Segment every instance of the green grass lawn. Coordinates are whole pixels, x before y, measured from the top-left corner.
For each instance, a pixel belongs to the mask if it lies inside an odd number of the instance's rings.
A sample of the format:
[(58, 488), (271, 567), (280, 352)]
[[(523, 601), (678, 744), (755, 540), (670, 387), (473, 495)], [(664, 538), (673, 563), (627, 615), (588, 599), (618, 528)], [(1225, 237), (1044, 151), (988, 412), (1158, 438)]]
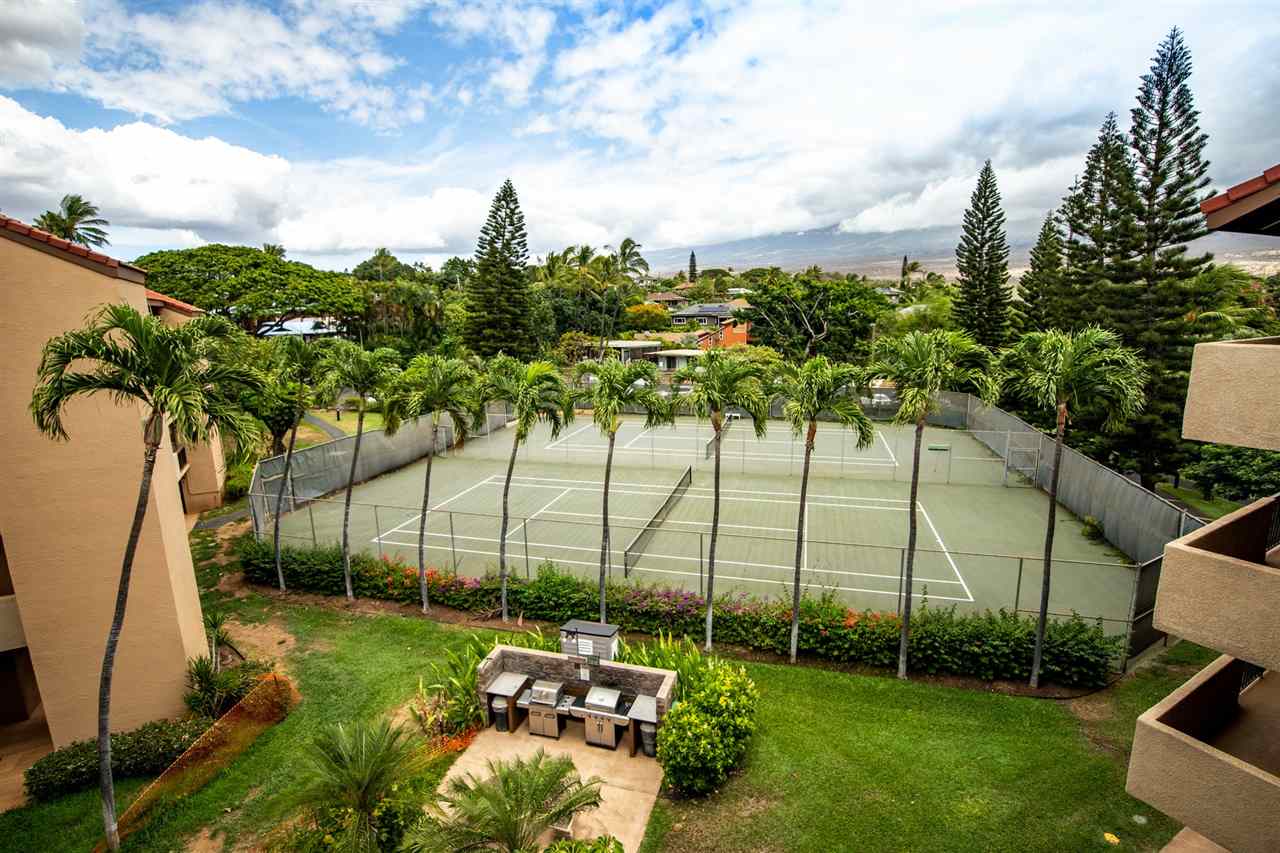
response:
[[(357, 423), (357, 413), (344, 410), (340, 421), (336, 418), (332, 409), (312, 409), (310, 414), (340, 428), (350, 435), (354, 435)], [(365, 431), (380, 429), (384, 426), (383, 418), (380, 412), (366, 412), (364, 422)]]
[(1157, 491), (1164, 496), (1173, 498), (1189, 506), (1197, 515), (1208, 520), (1214, 520), (1230, 513), (1243, 506), (1243, 504), (1221, 498), (1205, 499), (1198, 490), (1175, 487), (1170, 483), (1157, 483)]
[[(696, 802), (659, 798), (643, 846), (645, 853), (710, 851), (1157, 850), (1176, 832), (1176, 824), (1124, 794), (1124, 777), (1135, 718), (1198, 669), (1213, 653), (1182, 643), (1116, 686), (1072, 703), (1024, 698), (804, 667), (747, 664), (761, 691), (759, 726), (743, 769), (716, 795)], [(197, 533), (191, 540), (205, 604), (226, 607), (240, 623), (272, 622), (297, 639), (285, 665), (304, 696), (303, 703), (202, 790), (158, 811), (144, 830), (128, 839), (125, 850), (178, 851), (186, 839), (206, 828), (249, 843), (288, 817), (284, 796), (296, 785), (298, 751), (321, 725), (376, 716), (403, 705), (445, 649), (461, 644), (468, 632), (400, 615), (355, 615), (277, 602), (254, 593), (236, 600), (217, 592), (216, 542), (209, 533)], [(82, 849), (98, 834), (100, 817), (95, 791), (87, 791), (62, 800), (0, 814), (0, 846), (15, 850)], [(136, 793), (142, 781), (121, 782), (122, 803)], [(432, 778), (442, 777), (452, 759), (444, 758), (430, 769)], [(1117, 848), (1103, 840), (1108, 831), (1121, 839)]]

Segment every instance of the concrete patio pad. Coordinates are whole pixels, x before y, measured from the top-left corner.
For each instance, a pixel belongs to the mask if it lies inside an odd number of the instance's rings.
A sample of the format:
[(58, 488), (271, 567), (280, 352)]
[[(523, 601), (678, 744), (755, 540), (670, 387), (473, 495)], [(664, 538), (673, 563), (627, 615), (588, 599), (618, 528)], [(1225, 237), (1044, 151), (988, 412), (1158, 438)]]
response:
[(454, 763), (441, 786), (441, 790), (453, 778), (469, 774), (481, 779), (488, 777), (487, 762), (532, 755), (541, 747), (549, 755), (568, 755), (584, 780), (596, 775), (603, 780), (601, 807), (579, 815), (574, 824), (574, 838), (585, 839), (609, 833), (619, 839), (628, 853), (638, 852), (662, 778), (662, 771), (656, 760), (645, 756), (639, 751), (631, 757), (629, 736), (622, 737), (616, 751), (585, 744), (583, 725), (569, 723), (558, 740), (529, 734), (523, 723), (515, 733), (499, 732), (493, 728), (484, 729)]

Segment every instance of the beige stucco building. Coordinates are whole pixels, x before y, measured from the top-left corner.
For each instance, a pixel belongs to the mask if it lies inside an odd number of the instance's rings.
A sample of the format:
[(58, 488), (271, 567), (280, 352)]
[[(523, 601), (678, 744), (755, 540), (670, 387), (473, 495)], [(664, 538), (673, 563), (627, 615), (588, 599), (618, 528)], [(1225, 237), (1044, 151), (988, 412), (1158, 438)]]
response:
[[(1248, 853), (1280, 851), (1280, 496), (1265, 497), (1166, 546), (1155, 613), (1156, 628), (1225, 653), (1138, 719), (1128, 775), (1127, 791), (1187, 826), (1166, 850)], [(1182, 433), (1188, 439), (1280, 451), (1280, 337), (1196, 345)], [(1276, 167), (1202, 204), (1211, 229), (1280, 236), (1280, 167)]]
[[(28, 410), (42, 346), (50, 337), (83, 325), (88, 315), (105, 302), (124, 302), (175, 324), (187, 321), (198, 309), (146, 289), (145, 272), (0, 216), (0, 428), (6, 482), (0, 496), (0, 725), (43, 715), (54, 746), (95, 736), (100, 667), (126, 540), (140, 482), (144, 412), (138, 407), (121, 406), (106, 397), (78, 400), (68, 410), (68, 442), (54, 442), (37, 431)], [(181, 714), (186, 660), (205, 650), (201, 610), (187, 538), (186, 515), (219, 504), (224, 473), (218, 444), (174, 451), (167, 438), (156, 463), (152, 491), (134, 567), (130, 596), (115, 668), (112, 703), (112, 729), (129, 730), (146, 721)]]

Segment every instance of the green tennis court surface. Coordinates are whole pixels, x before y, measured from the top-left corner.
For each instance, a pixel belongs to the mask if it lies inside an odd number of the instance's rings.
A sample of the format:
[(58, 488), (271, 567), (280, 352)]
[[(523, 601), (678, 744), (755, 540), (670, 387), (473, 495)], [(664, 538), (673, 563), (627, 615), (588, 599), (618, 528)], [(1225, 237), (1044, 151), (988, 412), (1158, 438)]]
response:
[[(932, 604), (971, 610), (1038, 606), (1047, 495), (1027, 486), (1017, 452), (995, 453), (1009, 436), (929, 428), (925, 437), (918, 508), (918, 546), (911, 594)], [(874, 444), (858, 449), (847, 431), (823, 424), (815, 447), (801, 566), (802, 582), (814, 595), (828, 590), (858, 609), (894, 610), (899, 605), (907, 539), (912, 431), (880, 424)], [(607, 556), (612, 577), (704, 589), (714, 500), (709, 425), (689, 419), (648, 431), (639, 418), (625, 423), (617, 438), (610, 496), (611, 540)], [(767, 436), (756, 438), (749, 421), (731, 426), (721, 446), (722, 482), (716, 573), (716, 592), (742, 591), (765, 596), (787, 594), (794, 570), (802, 446), (783, 422), (770, 422)], [(601, 503), (606, 441), (585, 414), (554, 439), (544, 427), (535, 430), (518, 456), (511, 488), (506, 557), (512, 573), (533, 573), (544, 560), (587, 577), (598, 573), (601, 548)], [(496, 571), (504, 474), (513, 433), (502, 429), (435, 459), (425, 545), (431, 565), (473, 576)], [(1135, 573), (1111, 549), (1084, 538), (1079, 521), (1060, 507), (1050, 610), (1116, 620), (1110, 630), (1122, 631), (1131, 603)], [(351, 547), (416, 562), (424, 463), (419, 462), (356, 486), (351, 521)], [(307, 504), (281, 519), (285, 537), (293, 541), (336, 542), (341, 537), (342, 494)], [(691, 478), (673, 495), (687, 468)]]

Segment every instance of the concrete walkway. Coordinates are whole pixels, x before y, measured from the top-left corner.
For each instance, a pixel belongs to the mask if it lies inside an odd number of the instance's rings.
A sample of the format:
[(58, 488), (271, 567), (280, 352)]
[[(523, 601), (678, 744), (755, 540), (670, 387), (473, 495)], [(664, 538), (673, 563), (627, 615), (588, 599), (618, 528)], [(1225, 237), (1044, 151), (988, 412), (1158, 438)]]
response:
[[(345, 438), (349, 435), (345, 431), (336, 425), (328, 422), (308, 412), (303, 418), (303, 422), (325, 433), (332, 439), (338, 439)], [(355, 417), (354, 412), (351, 417)]]
[(515, 733), (498, 732), (495, 728), (486, 728), (455, 762), (441, 785), (441, 791), (450, 779), (469, 774), (481, 780), (489, 776), (487, 762), (505, 760), (531, 755), (540, 748), (550, 755), (567, 755), (584, 780), (596, 775), (604, 780), (601, 807), (578, 815), (574, 824), (574, 837), (585, 840), (609, 833), (620, 840), (628, 853), (638, 852), (662, 779), (662, 771), (655, 759), (646, 757), (640, 752), (631, 757), (629, 736), (623, 736), (616, 751), (585, 744), (583, 724), (570, 722), (558, 740), (531, 735), (523, 724)]

